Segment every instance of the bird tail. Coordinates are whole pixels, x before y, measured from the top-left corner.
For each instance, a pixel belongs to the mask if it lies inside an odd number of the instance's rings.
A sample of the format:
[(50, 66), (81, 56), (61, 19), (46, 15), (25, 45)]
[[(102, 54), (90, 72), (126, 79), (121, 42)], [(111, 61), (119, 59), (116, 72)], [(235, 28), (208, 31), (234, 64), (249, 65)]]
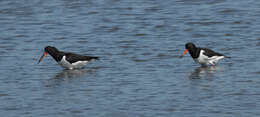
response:
[(223, 56), (226, 58), (232, 58), (229, 56)]
[(99, 60), (99, 57), (93, 57), (90, 59)]

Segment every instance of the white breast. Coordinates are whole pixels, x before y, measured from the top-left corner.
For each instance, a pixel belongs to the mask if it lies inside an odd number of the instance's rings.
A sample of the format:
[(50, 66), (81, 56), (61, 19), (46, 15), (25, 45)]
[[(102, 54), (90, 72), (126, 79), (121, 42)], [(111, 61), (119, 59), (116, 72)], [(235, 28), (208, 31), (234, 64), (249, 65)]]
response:
[(204, 52), (204, 50), (201, 50), (200, 53), (199, 57), (197, 59), (193, 59), (196, 60), (194, 61), (200, 64), (206, 64), (204, 65), (208, 64), (208, 57), (203, 54)]
[(65, 68), (70, 69), (78, 69), (83, 67), (89, 62), (87, 61), (78, 61), (74, 63), (71, 64), (71, 63), (66, 60), (66, 56), (63, 56), (62, 60), (58, 62), (58, 64)]

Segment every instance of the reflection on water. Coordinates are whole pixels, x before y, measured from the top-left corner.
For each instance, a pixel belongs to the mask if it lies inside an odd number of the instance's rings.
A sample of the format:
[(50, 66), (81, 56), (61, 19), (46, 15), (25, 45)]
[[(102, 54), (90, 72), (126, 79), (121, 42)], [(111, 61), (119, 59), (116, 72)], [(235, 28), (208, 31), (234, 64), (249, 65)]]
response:
[(194, 70), (189, 76), (190, 79), (195, 79), (206, 78), (210, 78), (214, 76), (214, 74), (218, 72), (219, 70), (220, 72), (222, 68), (218, 66), (202, 66), (198, 67), (195, 69)]
[(94, 69), (76, 69), (72, 70), (64, 69), (64, 70), (55, 75), (54, 79), (55, 78), (77, 78), (82, 77), (86, 75), (88, 74), (86, 73), (90, 73), (96, 70)]
[(45, 86), (48, 87), (59, 87), (67, 83), (70, 83), (72, 81), (78, 79), (76, 80), (81, 80), (81, 78), (84, 78), (88, 76), (86, 75), (89, 75), (95, 72), (97, 68), (91, 68), (87, 69), (77, 69), (71, 70), (65, 69), (55, 74), (54, 75), (53, 77), (47, 80), (46, 79), (46, 83)]

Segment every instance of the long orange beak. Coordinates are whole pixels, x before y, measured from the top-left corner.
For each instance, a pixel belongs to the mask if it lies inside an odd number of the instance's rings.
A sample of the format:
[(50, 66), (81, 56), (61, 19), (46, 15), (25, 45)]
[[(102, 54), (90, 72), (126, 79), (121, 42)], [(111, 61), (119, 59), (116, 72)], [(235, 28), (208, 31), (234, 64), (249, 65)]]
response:
[(185, 55), (188, 50), (189, 49), (185, 49), (181, 56), (182, 57)]
[(39, 61), (38, 60), (38, 65), (40, 63), (47, 54), (47, 52), (44, 52)]

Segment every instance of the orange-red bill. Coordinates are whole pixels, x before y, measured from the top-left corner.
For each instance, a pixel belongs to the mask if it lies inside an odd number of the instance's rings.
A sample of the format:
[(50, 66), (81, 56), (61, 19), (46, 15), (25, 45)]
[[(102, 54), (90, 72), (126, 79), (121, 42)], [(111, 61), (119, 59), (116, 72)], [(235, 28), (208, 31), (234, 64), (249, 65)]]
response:
[(42, 60), (47, 54), (47, 51), (46, 53), (45, 51), (38, 62), (38, 65)]
[(183, 53), (182, 52), (182, 57), (185, 55), (188, 50), (189, 49), (185, 49)]

